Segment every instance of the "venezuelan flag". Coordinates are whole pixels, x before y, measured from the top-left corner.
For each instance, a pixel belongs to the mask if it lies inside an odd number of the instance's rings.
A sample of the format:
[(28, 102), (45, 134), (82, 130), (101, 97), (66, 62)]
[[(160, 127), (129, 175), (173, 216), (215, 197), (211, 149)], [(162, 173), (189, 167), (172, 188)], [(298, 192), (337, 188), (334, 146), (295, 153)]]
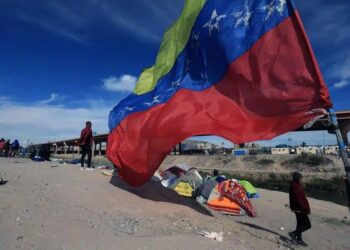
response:
[(278, 135), (297, 129), (320, 115), (324, 114), (325, 109), (332, 107), (328, 91), (323, 79), (297, 10), (291, 0), (187, 0), (181, 15), (172, 28), (165, 33), (155, 65), (142, 73), (134, 92), (124, 99), (111, 111), (109, 119), (110, 134), (108, 139), (107, 156), (118, 169), (119, 176), (131, 185), (138, 186), (148, 181), (175, 145), (187, 138), (196, 135), (217, 135), (238, 144), (257, 140), (270, 139)]

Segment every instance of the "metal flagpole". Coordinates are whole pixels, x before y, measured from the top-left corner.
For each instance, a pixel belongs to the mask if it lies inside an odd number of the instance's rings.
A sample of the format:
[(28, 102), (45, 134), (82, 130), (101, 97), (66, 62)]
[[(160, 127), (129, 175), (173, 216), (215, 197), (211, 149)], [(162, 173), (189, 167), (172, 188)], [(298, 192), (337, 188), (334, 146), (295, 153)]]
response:
[(336, 114), (333, 109), (329, 109), (328, 111), (337, 139), (337, 140), (339, 147), (339, 151), (343, 161), (345, 169), (346, 175), (345, 180), (345, 184), (347, 189), (348, 201), (348, 207), (350, 212), (350, 166), (347, 154), (345, 145), (342, 138), (338, 123)]

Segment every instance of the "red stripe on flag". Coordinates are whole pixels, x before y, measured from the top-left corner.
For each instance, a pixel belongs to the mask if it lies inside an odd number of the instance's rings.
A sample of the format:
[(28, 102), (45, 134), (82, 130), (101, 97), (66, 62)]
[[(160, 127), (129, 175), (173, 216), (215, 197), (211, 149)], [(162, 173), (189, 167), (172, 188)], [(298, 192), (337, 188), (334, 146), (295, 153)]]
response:
[(199, 92), (181, 89), (169, 102), (154, 107), (146, 111), (132, 114), (127, 117), (109, 134), (107, 149), (108, 158), (116, 165), (120, 177), (130, 184), (136, 186), (141, 185), (148, 181), (174, 146), (189, 137), (196, 135), (206, 135), (210, 134), (220, 136), (238, 144), (251, 141), (269, 139), (281, 134), (297, 129), (319, 114), (309, 112), (314, 109), (331, 107), (327, 89), (319, 73), (306, 38), (296, 16), (287, 19), (260, 39), (251, 49), (230, 65), (228, 71), (223, 80), (207, 90)]

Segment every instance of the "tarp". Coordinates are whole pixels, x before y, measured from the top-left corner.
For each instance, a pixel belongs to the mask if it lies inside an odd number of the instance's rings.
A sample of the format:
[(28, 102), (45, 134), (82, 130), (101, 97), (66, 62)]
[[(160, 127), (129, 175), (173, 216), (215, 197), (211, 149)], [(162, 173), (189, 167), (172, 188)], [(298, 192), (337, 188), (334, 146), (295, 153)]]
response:
[(229, 199), (221, 195), (219, 191), (219, 186), (217, 185), (212, 191), (208, 199), (207, 204), (208, 207), (216, 211), (219, 211), (226, 214), (235, 215), (243, 215), (244, 213), (240, 206), (236, 203)]
[[(196, 190), (203, 182), (201, 175), (200, 175), (196, 169), (192, 169), (188, 171), (183, 176), (175, 180), (175, 182), (168, 187), (176, 191), (176, 188), (184, 189), (184, 187), (186, 187), (189, 185), (192, 189), (192, 191)], [(178, 187), (179, 183), (181, 187)], [(188, 184), (183, 184), (186, 183)]]
[(257, 191), (253, 185), (249, 182), (246, 180), (241, 180), (238, 182), (242, 185), (246, 192), (252, 195), (256, 193), (257, 193)]
[(174, 174), (178, 177), (180, 177), (186, 173), (188, 171), (193, 168), (191, 165), (184, 163), (179, 163), (177, 164), (173, 164), (175, 165), (165, 167), (163, 171), (160, 173), (161, 175), (162, 176), (166, 174), (168, 172), (170, 172)]
[(216, 180), (212, 179), (211, 179), (207, 181), (200, 186), (198, 191), (199, 195), (201, 195), (206, 199), (208, 199), (212, 191), (218, 183)]
[(220, 195), (229, 199), (239, 205), (249, 216), (254, 217), (256, 216), (256, 212), (253, 207), (248, 196), (247, 197), (246, 192), (244, 189), (239, 183), (239, 182), (231, 180), (228, 180), (218, 184), (218, 189), (220, 193)]
[(191, 185), (191, 184), (185, 181), (179, 181), (174, 188), (175, 191), (179, 194), (183, 196), (189, 197), (193, 197), (192, 196), (194, 190)]

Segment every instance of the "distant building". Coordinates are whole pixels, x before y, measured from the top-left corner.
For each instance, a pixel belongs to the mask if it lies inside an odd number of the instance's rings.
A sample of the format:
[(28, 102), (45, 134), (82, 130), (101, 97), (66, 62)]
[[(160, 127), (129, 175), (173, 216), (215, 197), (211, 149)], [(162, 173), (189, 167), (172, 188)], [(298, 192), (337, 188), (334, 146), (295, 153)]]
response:
[(290, 154), (290, 149), (286, 147), (284, 148), (272, 148), (271, 150), (271, 154), (274, 155), (286, 155)]
[(339, 148), (340, 147), (336, 146), (332, 145), (334, 146), (325, 146), (324, 149), (324, 153), (327, 154), (333, 155), (337, 155), (337, 153), (339, 149)]
[(214, 149), (216, 145), (212, 144), (208, 142), (200, 141), (191, 140), (187, 140), (183, 143), (185, 151), (186, 150), (210, 150)]
[(307, 153), (308, 154), (319, 154), (321, 153), (321, 149), (317, 147), (313, 146), (308, 146), (304, 147), (297, 147), (297, 154)]

